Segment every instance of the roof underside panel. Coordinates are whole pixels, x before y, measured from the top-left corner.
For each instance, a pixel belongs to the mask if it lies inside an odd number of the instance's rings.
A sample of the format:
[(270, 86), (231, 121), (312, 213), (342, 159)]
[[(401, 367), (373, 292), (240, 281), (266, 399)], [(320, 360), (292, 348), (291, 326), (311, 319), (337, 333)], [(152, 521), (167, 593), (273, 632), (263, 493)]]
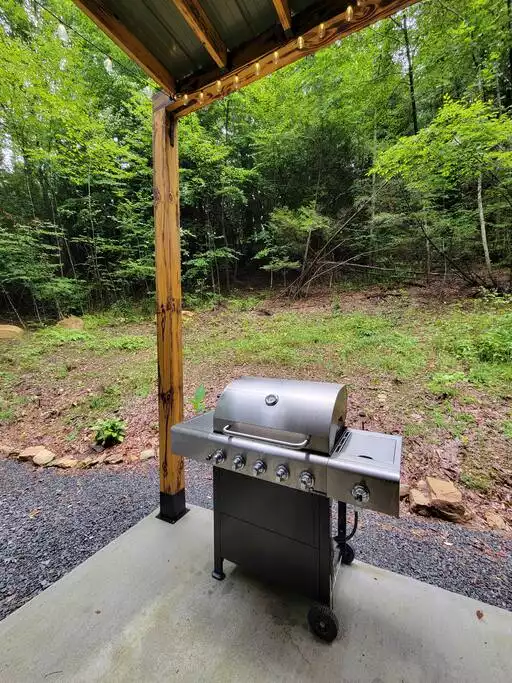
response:
[[(206, 71), (212, 66), (212, 60), (207, 51), (184, 19), (172, 0), (103, 0), (103, 5), (126, 26), (131, 33), (144, 45), (148, 47), (153, 54), (168, 70), (177, 81), (196, 73)], [(272, 0), (201, 0), (200, 5), (230, 51), (253, 40), (258, 36), (279, 23)], [(289, 5), (293, 16), (310, 6), (314, 4), (315, 0), (290, 0)]]
[[(73, 0), (76, 4), (141, 66), (154, 78), (171, 98), (168, 109), (180, 116), (202, 107), (262, 77), (394, 13), (417, 1), (415, 0), (291, 0), (279, 2), (275, 0)], [(291, 26), (286, 5), (291, 13)]]
[(169, 71), (176, 79), (180, 79), (198, 71), (211, 67), (213, 62), (206, 51), (171, 0), (104, 0), (103, 4), (115, 15), (119, 18), (129, 31), (139, 39)]
[(213, 24), (230, 50), (254, 38), (278, 20), (277, 19), (271, 0), (225, 0), (221, 3), (215, 0), (202, 0), (201, 4)]

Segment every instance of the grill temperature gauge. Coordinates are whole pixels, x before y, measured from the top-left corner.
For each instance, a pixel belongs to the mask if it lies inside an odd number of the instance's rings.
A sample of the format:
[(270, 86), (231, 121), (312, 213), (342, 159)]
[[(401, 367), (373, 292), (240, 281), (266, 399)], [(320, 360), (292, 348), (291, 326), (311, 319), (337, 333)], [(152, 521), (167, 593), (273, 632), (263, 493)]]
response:
[(288, 479), (290, 475), (289, 470), (287, 466), (283, 464), (279, 465), (278, 465), (275, 471), (275, 477), (276, 481), (280, 482), (284, 482)]

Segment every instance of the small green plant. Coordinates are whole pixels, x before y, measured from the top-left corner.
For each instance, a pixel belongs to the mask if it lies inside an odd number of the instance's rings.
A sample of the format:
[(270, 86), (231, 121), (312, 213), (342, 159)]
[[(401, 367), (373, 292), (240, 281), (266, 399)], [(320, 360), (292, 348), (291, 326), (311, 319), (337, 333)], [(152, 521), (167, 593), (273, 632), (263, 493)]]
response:
[(428, 383), (427, 386), (430, 392), (436, 396), (445, 398), (454, 396), (457, 392), (457, 384), (466, 380), (465, 376), (463, 372), (456, 372), (454, 373), (436, 373), (432, 375), (431, 379)]
[(124, 335), (126, 336), (115, 337), (107, 342), (107, 348), (110, 350), (115, 350), (136, 351), (147, 347), (153, 343), (153, 339), (146, 337)]
[(227, 300), (228, 305), (230, 309), (241, 312), (250, 311), (254, 310), (259, 304), (261, 299), (255, 296), (245, 295), (238, 297), (232, 297)]
[(476, 347), (479, 360), (494, 363), (507, 363), (512, 362), (512, 315), (508, 314), (503, 316), (497, 324), (487, 331), (477, 340)]
[(196, 390), (190, 402), (193, 408), (195, 413), (197, 414), (201, 413), (205, 411), (205, 404), (206, 392), (205, 388), (202, 383)]
[(426, 427), (422, 423), (418, 422), (419, 423), (411, 423), (405, 424), (403, 428), (403, 432), (404, 436), (411, 437), (421, 436), (426, 430)]
[(506, 438), (512, 440), (512, 420), (508, 420), (503, 423), (503, 432)]
[(492, 481), (487, 476), (483, 475), (478, 475), (466, 473), (462, 473), (459, 478), (461, 483), (468, 488), (485, 493), (489, 492), (492, 485)]
[(126, 434), (126, 425), (123, 421), (116, 418), (104, 419), (97, 423), (93, 428), (95, 432), (94, 438), (96, 443), (105, 447), (106, 448), (123, 442)]
[(114, 410), (120, 406), (121, 392), (119, 386), (113, 384), (101, 388), (101, 393), (90, 397), (89, 401), (88, 401), (90, 409), (94, 411), (101, 411), (105, 412)]

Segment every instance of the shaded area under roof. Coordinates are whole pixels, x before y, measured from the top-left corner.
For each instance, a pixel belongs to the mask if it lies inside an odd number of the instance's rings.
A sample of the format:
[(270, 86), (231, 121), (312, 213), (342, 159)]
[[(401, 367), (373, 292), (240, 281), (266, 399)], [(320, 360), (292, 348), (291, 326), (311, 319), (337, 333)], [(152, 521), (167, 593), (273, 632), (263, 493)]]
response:
[(192, 111), (292, 62), (405, 7), (417, 0), (73, 0), (76, 4), (158, 83), (171, 98), (170, 108), (178, 109), (179, 116)]

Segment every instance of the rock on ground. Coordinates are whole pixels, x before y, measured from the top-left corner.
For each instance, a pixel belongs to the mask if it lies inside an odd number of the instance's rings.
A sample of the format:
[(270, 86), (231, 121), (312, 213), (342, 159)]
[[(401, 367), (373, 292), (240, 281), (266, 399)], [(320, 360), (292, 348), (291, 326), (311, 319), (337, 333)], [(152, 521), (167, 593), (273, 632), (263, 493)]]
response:
[(64, 318), (57, 323), (57, 326), (66, 329), (81, 331), (84, 329), (84, 321), (80, 318), (76, 316), (71, 316)]
[(9, 457), (18, 457), (20, 452), (19, 451), (16, 447), (8, 445), (2, 444), (0, 444), (0, 456)]
[(23, 461), (28, 460), (32, 460), (32, 458), (46, 448), (42, 446), (31, 446), (33, 447), (28, 447), (22, 450), (19, 454), (18, 459)]
[(18, 456), (19, 460), (32, 460), (33, 464), (41, 466), (47, 465), (56, 458), (55, 454), (42, 445), (24, 448)]
[(73, 468), (77, 466), (79, 461), (73, 458), (68, 457), (64, 457), (55, 460), (51, 462), (52, 466), (64, 469), (69, 469)]
[(509, 527), (506, 522), (498, 513), (491, 511), (485, 512), (485, 518), (488, 524), (492, 529), (505, 530)]
[(6, 324), (2, 324), (0, 327), (0, 340), (18, 339), (22, 337), (24, 333), (23, 328), (13, 325)]
[(43, 466), (47, 465), (53, 461), (56, 457), (54, 453), (43, 447), (32, 459), (33, 465)]
[(415, 488), (411, 488), (409, 492), (410, 509), (411, 511), (421, 515), (428, 515), (430, 510), (430, 499), (428, 495), (422, 491)]
[(461, 522), (468, 519), (468, 513), (462, 501), (462, 494), (451, 481), (439, 479), (427, 476), (426, 480), (430, 496), (430, 507), (438, 514), (449, 521), (456, 522)]

